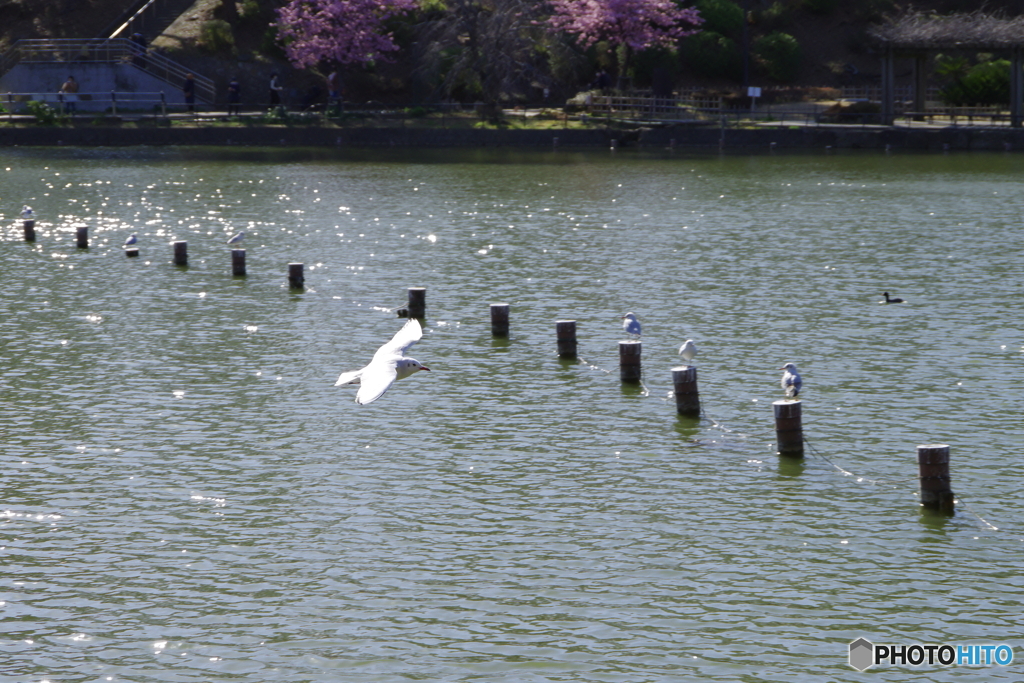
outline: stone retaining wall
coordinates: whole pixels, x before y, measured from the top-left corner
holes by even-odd
[[[838,149],[991,150],[1024,149],[1024,129],[965,127],[929,128],[864,128],[856,126],[832,126],[789,128],[729,129],[676,127],[627,131],[593,130],[510,130],[387,128],[249,127],[224,128],[144,127],[90,127],[0,127],[0,146],[204,146],[462,148],[510,147],[544,149],[560,148],[609,148],[615,139],[619,147],[695,149],[718,150],[723,139],[725,150],[762,150],[777,149]]]

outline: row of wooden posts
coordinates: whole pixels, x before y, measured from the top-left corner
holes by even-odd
[[[954,511],[954,495],[950,489],[949,445],[922,445],[917,448],[922,506],[950,513]],[[798,458],[804,457],[804,441],[802,429],[802,400],[780,400],[773,403],[777,447],[780,456]],[[671,369],[677,414],[696,419],[701,413],[696,366],[685,365]],[[641,380],[641,363],[642,343],[638,340],[619,341],[620,377],[622,382],[638,384]],[[565,359],[577,359],[576,320],[559,320],[555,322],[558,356]],[[407,307],[398,313],[418,320],[426,317],[426,287],[409,287]],[[506,338],[509,334],[510,305],[505,303],[490,304],[492,336]],[[303,263],[289,263],[288,280],[291,288],[304,288]],[[246,276],[245,249],[231,249],[233,276]],[[188,266],[187,241],[174,241],[174,265]],[[78,227],[76,238],[78,248],[88,248],[88,227]],[[35,242],[34,220],[24,220],[25,241]],[[126,257],[137,257],[139,252],[136,247],[125,248]]]
[[[246,249],[231,249],[232,275],[238,277],[246,277]],[[289,263],[288,268],[288,282],[291,287],[299,289],[304,288],[304,263]],[[175,266],[188,266],[188,246],[187,241],[174,241],[173,246],[173,262]],[[89,234],[87,226],[81,226],[76,229],[76,246],[80,249],[89,249]],[[26,242],[36,242],[35,221],[30,219],[23,221],[24,238]],[[138,257],[140,253],[138,247],[125,247],[124,252],[127,258]]]
[[[954,495],[950,488],[948,445],[922,445],[917,448],[920,483],[921,503],[924,507],[950,513],[954,512]],[[798,458],[804,457],[804,441],[802,429],[802,400],[780,400],[773,403],[777,447],[780,456]],[[692,418],[700,416],[701,410],[696,367],[687,365],[672,368],[672,377],[677,414]],[[641,382],[641,362],[642,342],[635,340],[619,341],[620,380],[629,383]],[[559,320],[555,322],[558,353],[561,358],[576,359],[577,353],[576,320]],[[490,306],[493,337],[508,337],[510,306],[506,303],[495,303]],[[409,288],[410,316],[414,295],[418,303],[418,310],[425,311],[425,288]]]

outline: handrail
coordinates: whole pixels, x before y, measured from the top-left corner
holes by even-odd
[[[16,42],[0,62],[0,74],[4,74],[19,63],[118,63],[133,64],[177,89],[181,87],[188,73],[193,73],[197,99],[208,104],[213,103],[216,92],[213,81],[192,71],[157,52],[149,50],[143,52],[136,43],[126,39],[21,39]]]

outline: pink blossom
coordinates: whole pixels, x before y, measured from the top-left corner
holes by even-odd
[[[680,38],[697,32],[696,27],[703,22],[697,10],[692,8],[681,8],[672,0],[549,0],[553,13],[549,20],[550,25],[557,30],[576,35],[581,45],[587,47],[601,40],[606,40],[614,44],[624,44],[634,51],[640,51],[652,47],[673,47]]]
[[[341,64],[363,63],[380,58],[386,53],[399,49],[391,34],[383,32],[383,23],[389,18],[418,8],[417,0],[293,0],[278,10],[278,20],[275,24],[289,60],[297,67],[311,67],[322,61],[332,61]]]

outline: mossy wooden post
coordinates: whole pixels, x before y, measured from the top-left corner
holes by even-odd
[[[173,241],[174,259],[174,265],[182,267],[186,267],[188,264],[188,246],[187,241]]]
[[[509,323],[510,305],[506,303],[492,303],[490,308],[492,332],[492,336],[497,337],[508,337],[509,333]]]
[[[946,445],[918,445],[917,453],[920,481],[921,505],[927,508],[949,513],[954,513],[954,495],[950,488],[949,461],[950,447]]]
[[[288,263],[288,278],[289,286],[293,289],[304,289],[304,265],[301,263]]]
[[[556,320],[556,336],[559,358],[575,359],[577,355],[576,320]]]
[[[620,381],[632,383],[640,382],[642,369],[641,364],[642,342],[635,340],[619,341],[620,373]]]
[[[699,417],[701,410],[697,379],[697,368],[693,366],[679,366],[672,369],[672,376],[677,413],[682,416],[693,417]]]
[[[231,249],[232,275],[235,277],[242,277],[246,276],[246,249]]]
[[[408,290],[408,316],[411,318],[417,318],[421,319],[425,317],[425,300],[426,288],[422,287],[410,287]]]
[[[802,430],[802,401],[796,400],[780,400],[773,403],[778,454],[785,456],[802,458],[804,454],[804,446]]]
[[[82,249],[87,249],[89,246],[88,226],[79,226],[76,231],[76,238],[77,248]]]
[[[36,240],[36,235],[34,229],[35,222],[34,219],[27,219],[23,221],[24,241],[34,243]]]

